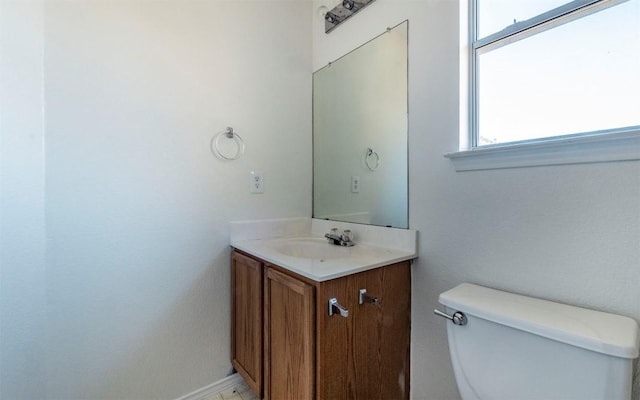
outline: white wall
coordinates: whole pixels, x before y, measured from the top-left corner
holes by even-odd
[[[37,2],[6,2],[1,0],[0,5],[0,399],[18,398],[33,399],[41,398],[44,391],[46,371],[44,366],[45,292],[44,175],[43,100],[42,96],[43,76],[42,56],[43,42],[42,32],[43,26],[42,6]]]
[[[413,268],[412,359],[412,399],[445,400],[458,398],[448,352],[444,319],[433,316],[438,294],[464,281],[625,315],[640,320],[640,162],[628,162],[544,167],[456,173],[450,161],[442,155],[457,150],[459,138],[458,27],[459,2],[452,0],[378,0],[329,34],[325,35],[317,8],[330,1],[316,0],[313,12],[313,60],[314,70],[404,19],[409,19],[409,66],[410,228],[420,230],[420,257]],[[634,399],[640,398],[640,377],[636,366]]]
[[[221,379],[229,372],[229,274],[228,221],[311,215],[311,43],[309,23],[310,3],[297,1],[90,1],[1,1],[2,53],[1,186],[2,360],[0,397],[13,399],[56,398],[175,398]],[[240,160],[225,163],[210,154],[209,139],[228,125],[242,134],[248,148]],[[254,169],[265,174],[265,194],[249,195],[249,172]]]

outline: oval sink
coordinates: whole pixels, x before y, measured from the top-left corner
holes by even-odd
[[[313,259],[332,259],[348,257],[350,256],[350,248],[330,244],[323,239],[296,239],[275,246],[275,250],[283,254],[291,257]]]

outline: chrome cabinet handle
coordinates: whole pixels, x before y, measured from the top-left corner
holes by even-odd
[[[456,325],[461,325],[459,326],[466,325],[467,323],[467,319],[464,313],[458,311],[453,314],[453,316],[451,316],[437,309],[434,309],[434,314],[446,318],[450,320]]]
[[[365,303],[365,302],[370,303],[374,305],[378,305],[380,302],[378,298],[370,295],[368,294],[366,289],[360,289],[359,292],[359,304],[361,305]]]
[[[337,298],[331,298],[328,302],[328,312],[329,316],[333,316],[334,314],[338,314],[343,317],[348,317],[349,313],[348,309],[339,304]]]

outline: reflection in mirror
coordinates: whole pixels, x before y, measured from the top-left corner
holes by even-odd
[[[408,228],[408,185],[407,128],[408,124],[407,85],[407,20],[313,74],[313,217],[317,218],[403,228]]]

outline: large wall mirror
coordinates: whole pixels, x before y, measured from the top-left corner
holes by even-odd
[[[317,218],[403,228],[408,228],[408,102],[407,87],[408,45],[407,40],[408,22],[405,21],[323,68],[313,74],[313,217]]]

